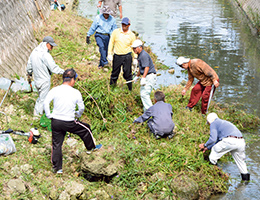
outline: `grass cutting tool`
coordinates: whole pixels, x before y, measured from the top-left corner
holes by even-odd
[[[208,112],[209,106],[213,95],[215,86],[213,84],[211,90],[208,103],[206,113]]]
[[[19,131],[13,131],[13,130],[9,128],[8,130],[4,131],[0,131],[0,134],[8,134],[12,133],[12,134],[24,136],[28,137],[28,141],[33,144],[36,144],[41,136],[37,128],[31,128],[29,132]]]

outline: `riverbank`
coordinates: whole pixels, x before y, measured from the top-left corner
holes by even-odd
[[[1,118],[1,130],[11,129],[28,131],[31,127],[37,127],[42,135],[38,144],[33,145],[27,142],[26,138],[19,136],[12,135],[16,145],[17,152],[1,159],[0,164],[2,168],[0,176],[3,181],[0,185],[2,192],[0,197],[12,199],[24,198],[33,199],[71,199],[75,198],[88,199],[175,199],[180,198],[193,199],[207,199],[211,194],[227,192],[228,188],[228,175],[208,163],[207,156],[198,151],[198,144],[208,139],[209,127],[205,124],[205,119],[200,113],[200,108],[196,106],[192,113],[184,109],[188,101],[189,94],[183,98],[180,94],[182,88],[178,86],[161,87],[166,95],[166,102],[173,106],[173,119],[176,125],[176,136],[170,140],[166,139],[156,140],[149,134],[145,124],[132,126],[132,121],[142,113],[142,106],[139,94],[140,89],[139,84],[135,84],[132,93],[128,91],[121,74],[117,87],[112,91],[109,86],[110,71],[106,73],[97,69],[99,57],[99,53],[93,35],[89,46],[85,42],[86,34],[92,22],[73,13],[65,10],[64,12],[52,12],[46,27],[43,27],[35,36],[39,42],[46,35],[52,35],[58,45],[53,49],[52,54],[57,64],[64,69],[72,67],[79,73],[77,89],[81,91],[86,106],[86,110],[81,120],[90,124],[97,142],[103,144],[103,153],[100,158],[104,159],[106,164],[113,163],[117,164],[116,173],[108,182],[103,181],[91,182],[87,180],[85,175],[82,171],[82,155],[86,156],[84,146],[78,137],[71,135],[65,139],[63,151],[63,175],[56,175],[52,173],[50,160],[51,148],[51,132],[39,125],[41,120],[33,120],[32,114],[37,94],[13,93],[7,97],[3,105],[4,111],[8,116],[9,124],[6,123],[5,118]],[[221,106],[214,103],[209,110],[217,113],[221,118],[233,121],[242,131],[250,131],[259,126],[259,118],[239,110],[232,106]],[[79,85],[89,92],[96,100],[107,122],[103,122],[96,105]],[[25,189],[19,191],[10,187],[11,180],[19,180]],[[82,188],[81,193],[77,193],[76,198],[70,184],[78,185]],[[61,84],[61,77],[53,74],[52,81],[54,86]],[[95,152],[88,157],[92,160],[101,155]],[[231,157],[226,156],[220,160],[225,161]],[[73,146],[70,141],[76,141]]]

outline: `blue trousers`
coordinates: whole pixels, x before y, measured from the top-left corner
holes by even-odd
[[[103,66],[107,64],[108,64],[107,58],[108,48],[109,41],[110,37],[109,35],[105,35],[98,33],[96,33],[95,36],[96,41],[98,48],[99,46],[100,57],[100,61],[99,66],[105,67]]]

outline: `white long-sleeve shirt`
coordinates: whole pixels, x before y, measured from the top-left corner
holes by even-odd
[[[30,56],[28,61],[26,70],[28,74],[34,73],[34,79],[36,87],[40,88],[44,82],[50,82],[51,76],[52,73],[59,74],[63,74],[64,70],[62,69],[56,64],[48,50],[47,45],[46,47],[46,42],[42,42],[34,49]]]
[[[81,93],[76,89],[68,85],[66,85],[62,84],[62,85],[55,87],[49,91],[49,92],[44,102],[44,107],[45,113],[48,118],[52,118],[65,121],[73,121],[76,115],[76,117],[80,117],[82,114],[84,110],[84,104]],[[53,99],[53,104],[54,108],[52,114],[50,111],[50,103]],[[77,105],[79,110],[75,111]]]

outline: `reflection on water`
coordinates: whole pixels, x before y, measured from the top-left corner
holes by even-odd
[[[245,109],[249,109],[250,113],[254,111],[260,116],[260,78],[260,50],[255,38],[250,34],[247,27],[235,16],[238,12],[224,0],[199,0],[201,1],[188,0],[184,1],[180,0],[173,1],[169,0],[160,1],[156,0],[149,0],[143,1],[133,0],[129,1],[123,0],[123,16],[129,17],[131,21],[131,29],[137,31],[145,42],[150,45],[153,51],[164,64],[175,69],[175,75],[166,75],[168,71],[160,74],[164,74],[157,79],[159,83],[164,85],[175,84],[179,84],[183,79],[187,79],[187,75],[181,72],[180,68],[174,64],[178,56],[187,56],[193,58],[201,58],[216,70],[220,78],[220,85],[215,94],[217,101],[221,102],[232,103],[237,102],[245,105]],[[79,0],[79,13],[93,20],[97,13],[97,1],[91,0]],[[120,24],[119,18],[117,23]],[[175,78],[179,76],[182,78]]]
[[[200,0],[196,1],[192,0],[165,0],[161,1],[155,0],[123,0],[123,17],[130,17],[131,23],[130,28],[138,32],[143,40],[149,45],[162,63],[175,69],[175,75],[170,74],[166,71],[159,71],[162,75],[158,77],[158,85],[162,85],[179,84],[183,79],[187,80],[187,74],[183,73],[179,67],[175,65],[176,59],[180,56],[185,56],[193,58],[200,58],[207,62],[211,67],[215,69],[219,76],[221,86],[216,90],[215,99],[220,102],[230,103],[237,102],[242,104],[251,112],[255,112],[260,117],[260,45],[256,38],[251,35],[247,26],[240,21],[238,11],[228,4],[226,0]],[[252,181],[248,185],[240,184],[241,177],[235,164],[231,163],[223,165],[224,170],[231,175],[231,186],[228,194],[221,196],[214,197],[214,199],[234,199],[238,200],[247,199],[259,199],[260,195],[260,185],[259,180],[260,168],[260,152],[259,143],[250,144],[247,150],[247,162]],[[78,10],[82,15],[92,19],[97,15],[97,0],[79,0],[79,6]],[[120,21],[118,18],[117,22],[120,26]]]

